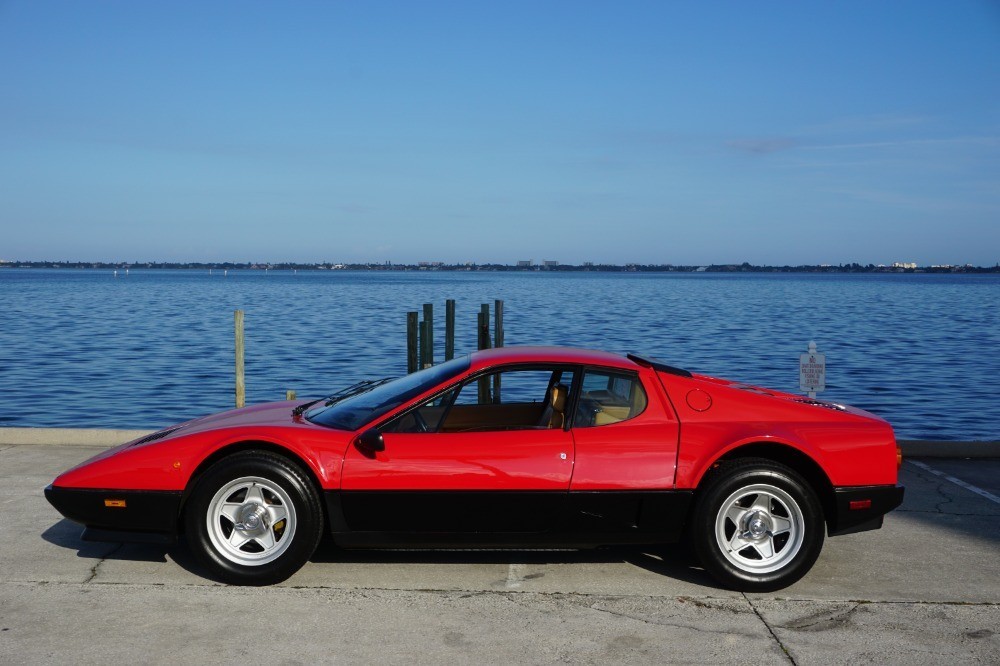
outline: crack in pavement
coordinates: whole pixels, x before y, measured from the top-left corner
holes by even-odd
[[[461,599],[485,596],[499,596],[515,603],[517,597],[537,597],[558,600],[598,597],[602,599],[628,600],[645,599],[652,602],[671,599],[684,603],[694,603],[698,600],[734,601],[740,597],[703,596],[705,597],[631,594],[604,595],[587,593],[501,590],[474,590],[419,588],[307,586],[303,585],[278,585],[268,588],[275,591],[306,592],[310,591],[327,593],[340,592],[352,594],[375,593],[394,593],[431,594],[439,596],[455,596]],[[884,600],[833,598],[795,598],[769,597],[757,601],[790,604],[838,604],[918,606],[973,607],[1000,607],[1000,601],[922,600]],[[91,586],[180,589],[187,588],[242,591],[243,588],[214,583],[198,584],[194,583],[146,582],[104,580],[93,580],[91,576],[86,583]],[[0,585],[63,586],[78,586],[84,583],[69,581],[50,581],[46,580],[24,581],[0,581]],[[124,544],[119,544],[91,568],[92,573],[107,558],[114,554]],[[713,610],[724,610],[728,612],[740,612],[704,603],[697,603],[698,606]]]
[[[935,488],[935,490],[939,496],[945,498],[935,505],[935,510],[939,513],[944,514],[945,512],[942,507],[947,504],[950,504],[954,502],[954,498],[949,495],[944,489],[944,483],[939,483]]]
[[[98,571],[101,565],[112,555],[122,548],[125,544],[119,543],[113,547],[113,548],[103,555],[99,561],[94,564],[90,571],[89,577],[83,581],[86,584],[90,583],[95,579],[98,574]]]
[[[674,623],[645,617],[601,607],[596,603],[590,604],[567,600],[573,606],[630,620],[653,626],[659,626],[690,630],[700,633],[732,635],[754,638],[756,634],[727,630],[715,630],[702,628],[688,624]],[[682,613],[667,615],[664,620],[672,618],[682,618]]]
[[[924,470],[955,485],[971,492],[987,500],[996,504],[1000,504],[1000,498],[993,494],[985,490],[940,470],[934,468],[922,462],[909,459],[908,464]]]
[[[753,602],[745,593],[741,593],[743,597],[754,613],[760,621],[764,625],[783,653],[788,660],[793,666],[797,666],[797,663],[788,649],[777,635],[769,624],[763,617]]]
[[[994,518],[998,515],[994,513],[977,513],[943,512],[939,509],[937,510],[915,509],[908,509],[896,508],[893,513],[912,513],[916,514],[920,513],[937,515],[937,514],[954,516],[975,517],[987,517]]]
[[[855,604],[846,610],[831,613],[827,611],[820,611],[808,616],[794,620],[784,625],[783,628],[798,630],[814,631],[830,629],[844,624],[848,621],[850,617],[862,604],[860,602]]]
[[[527,597],[535,596],[586,610],[609,615],[647,625],[689,630],[700,633],[757,638],[757,633],[735,631],[731,629],[723,630],[708,629],[687,623],[665,621],[674,618],[682,619],[688,617],[683,613],[674,613],[662,618],[652,618],[616,610],[601,606],[602,601],[633,599],[645,599],[653,603],[664,598],[640,595],[617,595],[613,596],[566,593],[520,592],[508,590],[504,591],[492,591],[481,593],[500,597],[504,600],[522,607],[530,607],[523,600]],[[746,612],[699,602],[689,596],[679,596],[672,599],[683,604],[693,604],[710,611],[725,611],[731,614],[737,614]],[[463,599],[473,595],[465,594],[458,597]],[[596,601],[589,601],[594,596],[598,597]],[[706,597],[706,599],[718,599],[715,597]]]
[[[944,482],[934,476],[921,465],[913,473],[921,480],[932,486],[936,494],[943,499],[936,503],[934,511],[922,510],[926,513],[936,513],[943,514],[947,513],[942,508],[944,505],[954,503],[954,498],[946,492]]]
[[[860,605],[904,605],[979,606],[989,607],[1000,606],[1000,602],[954,601],[903,600],[877,600],[855,599],[819,599],[811,598],[791,599],[775,598],[764,600],[767,601],[785,603],[854,603]]]

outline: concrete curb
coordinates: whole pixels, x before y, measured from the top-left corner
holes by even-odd
[[[921,440],[899,440],[898,444],[902,450],[904,457],[959,458],[1000,458],[1000,441],[943,441]]]
[[[29,428],[5,427],[0,429],[0,445],[55,445],[105,447],[116,446],[156,431],[148,430],[106,429],[48,428]]]
[[[121,444],[154,432],[150,430],[102,429],[48,428],[29,428],[1,427],[0,432],[0,445],[47,445],[109,447]],[[898,443],[906,457],[959,458],[1000,458],[1000,441],[954,441],[900,440]]]

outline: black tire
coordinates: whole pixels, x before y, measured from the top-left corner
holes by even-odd
[[[821,505],[813,489],[800,475],[787,466],[766,459],[748,458],[725,462],[710,472],[699,488],[692,519],[691,534],[695,551],[704,568],[721,583],[733,589],[751,592],[766,592],[783,588],[798,580],[810,570],[822,550],[825,527]]]
[[[240,585],[267,585],[283,581],[300,569],[313,554],[322,535],[323,512],[318,491],[301,468],[286,458],[264,451],[244,451],[221,459],[205,471],[197,480],[185,509],[185,532],[191,548],[198,559],[219,581]]]

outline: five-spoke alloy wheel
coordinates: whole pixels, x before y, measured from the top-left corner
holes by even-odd
[[[197,480],[185,516],[188,539],[196,555],[223,582],[251,585],[271,584],[286,579],[301,567],[313,553],[321,537],[322,511],[318,494],[312,483],[301,469],[286,459],[264,451],[247,451],[219,460]]]
[[[715,469],[700,488],[694,514],[693,535],[695,549],[705,569],[724,584],[744,591],[769,591],[790,585],[807,572],[821,552],[824,534],[823,514],[815,493],[805,480],[787,466],[763,459],[740,459],[724,463]]]
[[[242,477],[226,485],[217,492],[210,503],[206,518],[208,535],[217,551],[234,563],[254,566],[276,560],[293,541],[296,528],[297,518],[292,500],[282,487],[262,477]]]

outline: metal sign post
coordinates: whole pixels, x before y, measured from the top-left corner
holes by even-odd
[[[815,398],[817,393],[825,390],[825,355],[817,352],[816,342],[809,341],[808,352],[800,355],[800,390],[806,392],[809,398]]]

